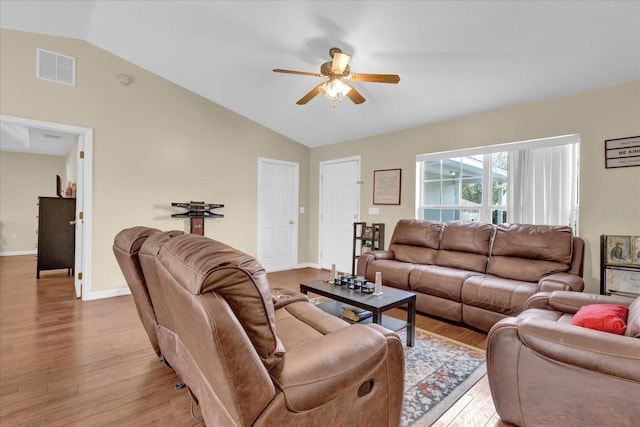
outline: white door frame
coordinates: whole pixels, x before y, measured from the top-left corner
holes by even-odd
[[[326,165],[345,162],[356,161],[358,162],[358,183],[361,184],[361,172],[362,168],[361,163],[361,156],[353,156],[348,157],[323,161],[319,162],[319,193],[318,232],[318,251],[319,257],[318,262],[321,269],[322,267],[322,251],[323,243],[322,238],[323,234],[322,230],[323,224],[322,218],[323,208],[323,201],[322,197],[323,191],[323,184],[322,175],[323,167]],[[356,214],[357,218],[353,219],[353,223],[359,221],[361,216],[360,210],[361,200],[361,189],[357,195],[357,210]],[[361,186],[358,187],[360,190]]]
[[[299,164],[295,162],[284,161],[260,157],[258,159],[258,175],[257,193],[258,197],[257,226],[257,259],[260,260],[263,255],[262,250],[262,218],[261,211],[263,207],[260,200],[261,196],[261,181],[263,165],[267,163],[277,164],[285,166],[289,166],[294,168],[293,196],[292,205],[292,215],[296,224],[293,228],[293,238],[291,249],[293,256],[293,262],[296,267],[298,263],[298,249],[299,221],[298,217],[299,195]]]
[[[81,259],[80,265],[75,264],[74,273],[74,284],[76,288],[76,297],[86,300],[90,299],[91,289],[91,258],[92,236],[92,175],[93,153],[93,129],[57,123],[5,115],[0,115],[0,121],[5,123],[16,124],[48,130],[77,134],[79,139],[84,144],[84,160],[76,159],[83,162],[82,168],[78,168],[77,185],[77,191],[82,193],[78,195],[82,204],[76,204],[76,230],[82,226],[81,233],[76,233],[79,237],[76,243],[76,252],[80,254],[75,259]],[[79,218],[82,213],[82,219]]]

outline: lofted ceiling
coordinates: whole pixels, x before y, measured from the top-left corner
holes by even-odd
[[[82,39],[311,148],[422,125],[453,118],[640,79],[640,1],[187,1],[102,1],[23,1],[1,0],[0,5],[0,26],[4,28]],[[346,99],[333,109],[333,102],[319,95],[302,107],[295,102],[323,80],[316,77],[272,73],[273,68],[318,72],[322,63],[330,60],[329,49],[335,46],[350,54],[352,73],[393,73],[402,77],[398,85],[352,82],[367,101],[359,106]]]

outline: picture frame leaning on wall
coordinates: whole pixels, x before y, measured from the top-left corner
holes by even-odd
[[[628,235],[607,235],[606,240],[606,259],[608,264],[632,264],[633,260],[637,258],[632,256],[634,250],[632,236]]]

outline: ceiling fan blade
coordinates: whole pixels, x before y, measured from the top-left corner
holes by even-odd
[[[273,72],[291,74],[301,75],[319,77],[324,77],[324,76],[318,73],[306,72],[301,71],[297,71],[281,69],[274,69]]]
[[[350,98],[355,104],[360,104],[364,102],[365,102],[365,98],[352,86],[348,83],[343,81],[342,83],[346,86],[350,88],[350,89],[346,94],[346,96]]]
[[[400,80],[400,76],[393,74],[350,74],[347,78],[354,81],[361,82],[365,82],[384,83],[397,84]]]
[[[325,82],[319,84],[299,100],[295,103],[298,105],[304,105],[321,92],[322,88],[325,84]]]

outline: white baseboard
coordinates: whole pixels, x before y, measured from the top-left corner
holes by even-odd
[[[0,256],[10,256],[29,255],[37,255],[37,250],[30,250],[26,251],[16,251],[0,252]]]
[[[303,263],[301,264],[297,264],[299,265],[295,268],[309,268],[320,269],[320,265],[316,263]]]
[[[83,300],[92,300],[99,299],[108,298],[126,295],[130,295],[131,293],[130,289],[127,287],[121,288],[111,290],[95,292],[90,293],[86,298],[83,298]]]
[[[286,271],[294,269],[308,268],[312,268],[319,269],[319,265],[318,264],[308,263],[304,263],[300,264],[300,263],[290,268],[283,268],[271,270],[266,271],[270,273],[282,271]]]

